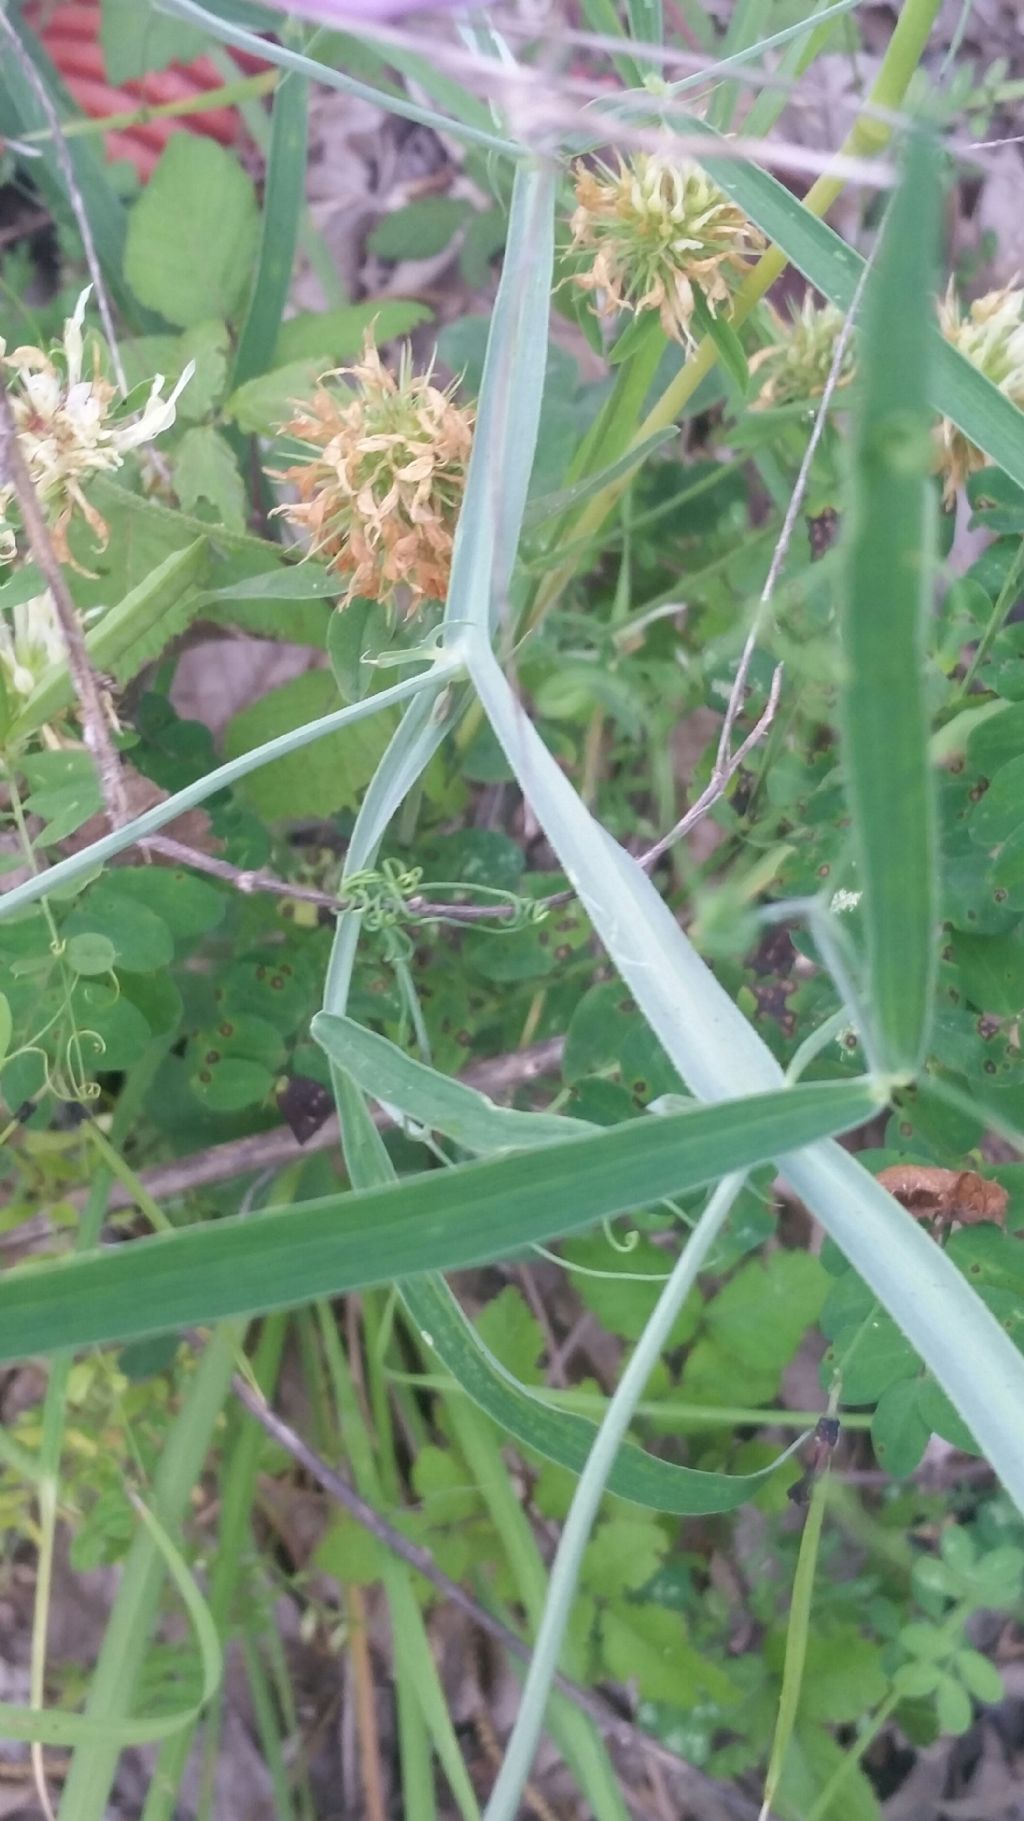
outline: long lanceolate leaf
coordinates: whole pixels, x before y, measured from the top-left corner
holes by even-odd
[[[338,1195],[249,1218],[226,1219],[5,1276],[0,1285],[0,1361],[205,1323],[231,1315],[293,1306],[313,1298],[432,1270],[466,1268],[707,1183],[732,1169],[751,1168],[780,1149],[798,1148],[816,1138],[861,1124],[878,1108],[875,1090],[863,1082],[814,1084],[602,1130],[558,1144],[411,1178],[363,1195]]]
[[[434,1274],[405,1281],[400,1288],[403,1301],[425,1340],[461,1386],[508,1434],[544,1456],[577,1473],[583,1469],[598,1432],[596,1424],[581,1416],[555,1409],[518,1382],[487,1350],[442,1277]],[[728,1474],[681,1467],[653,1456],[629,1442],[621,1445],[607,1481],[608,1490],[639,1505],[684,1516],[735,1509],[752,1498],[766,1479],[793,1450],[788,1450],[762,1472],[751,1475]]]
[[[684,1079],[702,1099],[772,1084],[777,1066],[769,1051],[696,953],[641,868],[596,824],[531,726],[490,653],[479,649],[470,656],[471,673],[507,756],[620,973]],[[874,1289],[955,1404],[1023,1511],[1024,1507],[1024,1455],[1018,1442],[1019,1420],[1010,1413],[1024,1404],[1024,1360],[971,1288],[937,1250],[932,1241],[855,1160],[829,1146],[816,1145],[786,1167],[801,1196]],[[971,1334],[973,1370],[965,1370],[963,1356],[953,1357],[950,1335]],[[921,1282],[932,1286],[927,1301],[918,1293]]]
[[[460,627],[493,628],[502,609],[518,545],[537,436],[546,367],[554,243],[553,238],[555,167],[539,165],[516,172],[505,260],[488,339],[477,420],[463,506],[456,535],[446,618],[457,639]]]
[[[922,132],[911,139],[906,174],[889,211],[875,280],[869,289],[860,344],[858,403],[855,421],[851,521],[841,619],[843,656],[840,703],[847,792],[852,810],[868,952],[868,1010],[880,1064],[894,1075],[912,1075],[923,1056],[932,1004],[936,943],[934,820],[924,669],[924,624],[929,599],[932,511],[930,417],[927,402],[931,302],[937,238],[938,201],[934,147]]]

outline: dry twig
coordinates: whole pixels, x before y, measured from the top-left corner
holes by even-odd
[[[782,664],[775,667],[766,706],[753,729],[735,752],[731,751],[733,734],[744,701],[751,662],[791,541],[793,532],[805,497],[813,462],[840,377],[845,355],[870,268],[869,259],[862,270],[836,345],[815,418],[760,595],[756,612],[741,654],[724,715],[712,775],[704,791],[673,829],[641,857],[640,864],[647,868],[695,825],[722,795],[748,752],[764,737],[775,718],[783,675]]]

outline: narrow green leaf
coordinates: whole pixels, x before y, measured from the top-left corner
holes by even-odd
[[[748,363],[739,337],[727,318],[712,310],[698,285],[694,285],[694,316],[702,334],[709,335],[717,350],[723,367],[733,380],[743,398],[747,395],[750,382]]]
[[[86,649],[95,668],[123,683],[131,680],[145,664],[158,656],[172,638],[179,634],[202,602],[197,587],[208,563],[209,547],[206,538],[198,538],[184,549],[172,553],[86,633]],[[18,738],[34,731],[74,702],[74,695],[66,660],[51,666],[26,701],[12,732]]]
[[[494,625],[503,609],[517,551],[536,444],[548,357],[548,327],[554,246],[555,167],[522,167],[516,173],[503,271],[492,315],[465,496],[455,537],[445,622],[454,628],[470,624],[482,630]]]
[[[433,1274],[403,1282],[398,1288],[408,1312],[436,1356],[471,1398],[512,1437],[577,1474],[583,1468],[598,1432],[597,1425],[585,1417],[554,1409],[516,1380],[488,1350],[467,1319],[442,1277]],[[686,1468],[656,1458],[630,1442],[621,1446],[608,1480],[608,1490],[641,1506],[682,1515],[732,1510],[751,1499],[786,1456],[753,1475],[737,1475]]]
[[[926,1046],[936,961],[934,814],[925,689],[925,616],[929,609],[932,514],[930,415],[927,403],[931,305],[937,242],[938,195],[936,147],[922,132],[910,140],[905,174],[891,206],[875,277],[865,304],[854,442],[851,521],[841,619],[843,655],[840,707],[847,789],[852,810],[867,942],[868,1002],[881,1064],[894,1073],[912,1075]]]
[[[281,1308],[320,1296],[429,1270],[467,1267],[679,1193],[821,1137],[863,1123],[878,1107],[872,1087],[856,1082],[806,1085],[622,1126],[556,1145],[422,1175],[366,1194],[338,1195],[253,1218],[227,1219],[8,1274],[0,1282],[0,1360],[208,1323],[223,1315]]]
[[[337,574],[326,571],[313,562],[302,561],[277,567],[271,570],[209,591],[207,598],[210,602],[231,601],[288,601],[338,598],[344,587]]]
[[[424,1341],[471,1399],[500,1425],[503,1431],[574,1472],[582,1470],[598,1431],[590,1420],[550,1408],[541,1397],[527,1390],[491,1353],[438,1272],[400,1282],[398,1293]],[[656,1458],[627,1442],[619,1450],[610,1473],[609,1489],[641,1505],[682,1514],[735,1508],[753,1495],[763,1478],[784,1460],[753,1476],[734,1476],[682,1468]],[[394,1180],[394,1165],[350,1075],[339,1070],[334,1078],[346,1162],[352,1187],[365,1190]]]
[[[279,81],[274,94],[271,138],[265,178],[260,247],[247,312],[237,345],[229,391],[275,365],[275,352],[289,291],[300,222],[305,204],[309,84],[306,78],[292,71]]]
[[[447,1076],[404,1053],[397,1046],[348,1017],[319,1012],[312,1021],[311,1033],[330,1058],[376,1101],[394,1107],[416,1122],[446,1135],[470,1151],[487,1154],[508,1149],[521,1149],[585,1135],[592,1127],[564,1116],[524,1112],[500,1107],[477,1090]]]
[[[641,465],[659,448],[679,437],[677,429],[673,427],[655,432],[628,450],[618,459],[588,478],[551,494],[530,501],[525,511],[523,521],[524,529],[531,529],[576,508]]]

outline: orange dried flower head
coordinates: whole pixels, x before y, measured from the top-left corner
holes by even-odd
[[[455,526],[463,494],[472,436],[472,414],[432,381],[432,373],[413,375],[408,350],[403,351],[397,375],[385,368],[369,334],[359,362],[326,377],[328,382],[347,379],[353,384],[322,383],[282,430],[307,446],[307,458],[274,476],[294,484],[299,498],[277,509],[310,536],[312,550],[347,578],[347,596],[390,601],[401,586],[408,590],[410,614],[426,600],[444,600],[448,586]]]
[[[947,340],[1020,408],[1024,409],[1024,290],[1008,286],[975,299],[965,313],[958,301],[952,280],[944,299],[939,302],[940,329]],[[944,498],[947,505],[970,474],[989,465],[989,458],[950,420],[943,417],[939,430],[938,468],[944,479]]]
[[[604,314],[626,308],[636,313],[657,309],[665,334],[685,344],[692,340],[691,324],[695,305],[693,285],[698,285],[711,306],[728,300],[727,273],[744,271],[747,255],[763,247],[763,235],[692,159],[639,154],[613,171],[605,166],[576,165],[574,175],[577,207],[571,219],[572,250],[594,255],[587,269],[574,275],[576,284],[601,295]]]

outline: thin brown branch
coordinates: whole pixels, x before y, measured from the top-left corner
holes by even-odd
[[[268,1404],[247,1380],[237,1374],[232,1381],[235,1396],[270,1437],[387,1550],[425,1578],[436,1590],[517,1659],[528,1662],[531,1652],[525,1641],[437,1566],[427,1548],[411,1540],[386,1520],[343,1476],[322,1459]],[[706,1776],[616,1711],[606,1699],[556,1673],[555,1684],[559,1691],[594,1720],[603,1733],[624,1748],[638,1749],[651,1755],[687,1781],[694,1793],[711,1794],[735,1821],[752,1821],[757,1811],[742,1795]]]
[[[160,855],[216,878],[245,894],[261,893],[312,904],[337,916],[359,907],[354,902],[322,890],[293,883],[262,870],[243,869],[217,856],[211,855],[165,836],[144,837],[138,844],[143,851]],[[440,920],[468,924],[509,921],[519,915],[519,906],[511,902],[479,905],[430,900],[414,893],[403,901],[413,920],[423,922]],[[572,895],[567,893],[542,901],[546,905],[553,905]]]
[[[120,763],[110,733],[98,683],[87,652],[83,631],[20,444],[9,391],[0,373],[0,480],[12,487],[20,509],[31,552],[51,594],[67,652],[70,675],[81,715],[84,741],[98,767],[104,802],[112,827],[128,818]],[[11,29],[1,10],[0,19]]]
[[[48,89],[11,22],[4,4],[0,9],[0,26],[11,54],[32,90],[47,121],[84,252],[117,383],[123,397],[128,389],[103,274],[85,204],[77,180],[64,132]]]
[[[720,749],[708,784],[677,824],[639,858],[638,863],[646,869],[653,865],[661,856],[695,827],[724,794],[731,780],[748,754],[767,732],[774,719],[781,689],[783,669],[780,664],[774,671],[768,701],[755,726],[737,749],[722,762]]]
[[[750,667],[764,621],[773,598],[808,487],[811,470],[837,386],[871,264],[870,258],[861,272],[851,303],[837,339],[815,418],[773,552],[756,611],[741,654],[724,715],[712,775],[702,794],[673,829],[641,857],[640,864],[647,867],[690,831],[723,794],[748,753],[766,734],[776,714],[783,675],[782,664],[775,667],[767,704],[752,731],[734,752],[732,746],[734,731],[744,703]]]

